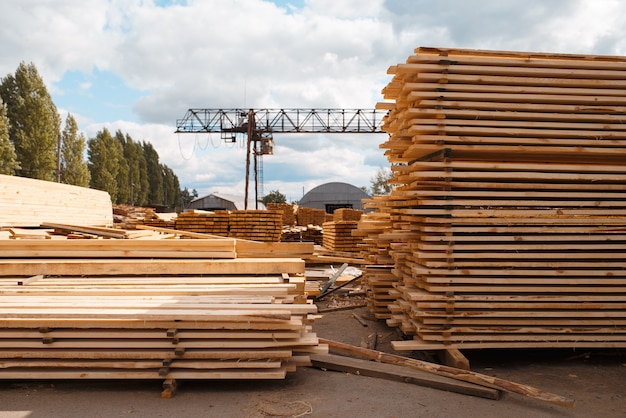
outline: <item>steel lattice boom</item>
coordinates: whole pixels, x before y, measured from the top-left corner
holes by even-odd
[[[247,133],[249,115],[254,115],[254,125],[259,133],[382,133],[382,119],[385,113],[375,109],[215,109],[199,108],[188,110],[183,118],[176,121],[176,133],[201,133],[220,132]]]
[[[254,157],[255,201],[258,208],[259,194],[259,181],[262,185],[262,173],[259,180],[259,174],[262,170],[262,155],[273,154],[273,134],[280,133],[327,133],[331,134],[346,133],[383,133],[382,126],[386,112],[374,109],[218,109],[198,108],[188,110],[182,119],[177,120],[175,133],[220,133],[225,140],[235,142],[237,134],[245,134],[247,141],[244,207],[247,209],[250,162],[251,152]]]

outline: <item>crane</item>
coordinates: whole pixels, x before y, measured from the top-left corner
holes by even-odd
[[[256,208],[258,208],[259,174],[262,169],[262,155],[273,155],[275,133],[285,134],[290,133],[383,133],[382,126],[383,116],[387,113],[376,109],[334,109],[330,108],[320,109],[246,109],[192,108],[187,111],[183,118],[176,121],[176,133],[220,133],[223,140],[235,143],[237,134],[244,134],[246,138],[246,162],[244,206],[247,210],[251,153],[254,158],[255,196]]]

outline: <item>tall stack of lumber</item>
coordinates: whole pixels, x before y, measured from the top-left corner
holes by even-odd
[[[388,319],[392,316],[388,305],[396,299],[390,293],[398,279],[392,272],[394,262],[391,255],[391,244],[393,240],[393,235],[389,233],[392,228],[391,216],[388,196],[380,195],[363,201],[364,207],[370,211],[362,216],[352,234],[362,239],[357,246],[364,261],[362,284],[367,297],[367,304],[371,313],[378,319]]]
[[[91,379],[280,379],[298,366],[309,363],[309,354],[326,351],[310,328],[316,308],[306,300],[303,260],[295,258],[234,259],[235,239],[162,240],[154,241],[108,239],[104,240],[42,240],[35,243],[17,240],[1,241],[0,262],[0,379]]]
[[[288,226],[290,227],[296,225],[296,210],[294,205],[285,203],[268,203],[266,206],[268,210],[276,211],[274,210],[282,211],[283,215],[282,222],[283,226]]]
[[[326,211],[322,209],[318,209],[305,207],[298,207],[296,213],[297,225],[301,226],[316,225],[321,226],[326,220]]]
[[[396,325],[415,339],[394,344],[401,349],[519,347],[626,347],[626,158],[626,58],[618,57],[419,48],[404,63],[389,68],[393,78],[383,92],[388,101],[377,107],[390,110],[384,126],[391,138],[382,145],[394,171],[393,182],[399,186],[390,194],[392,232],[411,237],[391,244],[397,282],[389,325]]]
[[[229,228],[229,221],[230,215],[228,211],[220,211],[210,212],[198,210],[190,210],[179,213],[174,225],[176,229],[185,231],[223,236],[228,236]]]
[[[230,213],[229,224],[229,236],[231,237],[266,242],[276,242],[280,241],[282,229],[283,212],[279,210],[235,210]]]
[[[109,194],[103,191],[64,184],[14,176],[0,175],[0,227],[38,227],[43,222],[64,223],[72,223],[76,225],[91,226],[112,226],[113,222],[112,202]]]

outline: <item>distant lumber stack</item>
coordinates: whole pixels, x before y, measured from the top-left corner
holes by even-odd
[[[405,237],[390,244],[397,281],[391,294],[396,298],[388,324],[398,326],[415,339],[394,344],[397,349],[520,347],[626,347],[626,94],[626,58],[618,57],[420,48],[406,62],[389,68],[393,78],[383,92],[388,101],[377,106],[390,111],[383,126],[391,138],[381,145],[393,167],[395,188],[389,197],[392,226],[389,236]]]

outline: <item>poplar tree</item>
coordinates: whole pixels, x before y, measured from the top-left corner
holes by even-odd
[[[127,133],[123,142],[124,144],[123,150],[124,154],[124,158],[128,167],[128,173],[127,177],[129,192],[128,200],[131,205],[142,206],[147,204],[147,198],[149,190],[149,186],[146,162],[143,153],[143,149],[140,143],[135,142]]]
[[[117,202],[118,190],[118,184],[117,177],[119,172],[120,162],[123,158],[122,146],[117,139],[113,137],[107,129],[103,128],[102,130],[97,132],[96,137],[88,140],[88,153],[89,161],[88,165],[91,177],[90,187],[101,190],[107,191],[110,195],[113,202]]]
[[[143,152],[146,162],[147,175],[149,184],[148,203],[153,205],[158,204],[164,204],[163,175],[161,164],[159,162],[159,158],[158,154],[152,145],[148,142],[143,141]]]
[[[126,146],[127,134],[126,136],[119,129],[115,134],[115,138],[119,143],[123,158],[120,159],[117,177],[117,187],[118,193],[116,203],[129,204],[131,203],[130,197],[131,191],[131,182],[129,178],[129,162],[124,152]]]
[[[8,74],[0,84],[0,96],[7,106],[7,116],[10,122],[9,129],[9,137],[14,146],[20,167],[16,173],[21,176],[45,180],[55,180],[57,167],[57,148],[60,137],[60,129],[61,121],[56,107],[49,93],[34,64],[26,64],[22,62],[18,67],[14,75]]]
[[[14,175],[19,166],[13,143],[10,141],[9,132],[9,121],[7,117],[6,107],[0,99],[0,174],[10,175]]]
[[[90,181],[90,174],[87,162],[85,160],[84,155],[86,147],[86,140],[84,134],[79,133],[77,123],[73,116],[68,114],[61,137],[61,181],[62,183],[85,187],[89,187]]]
[[[180,205],[181,192],[180,187],[179,181],[177,177],[171,168],[164,164],[162,166],[163,179],[164,199],[164,203],[168,208],[173,209]]]

